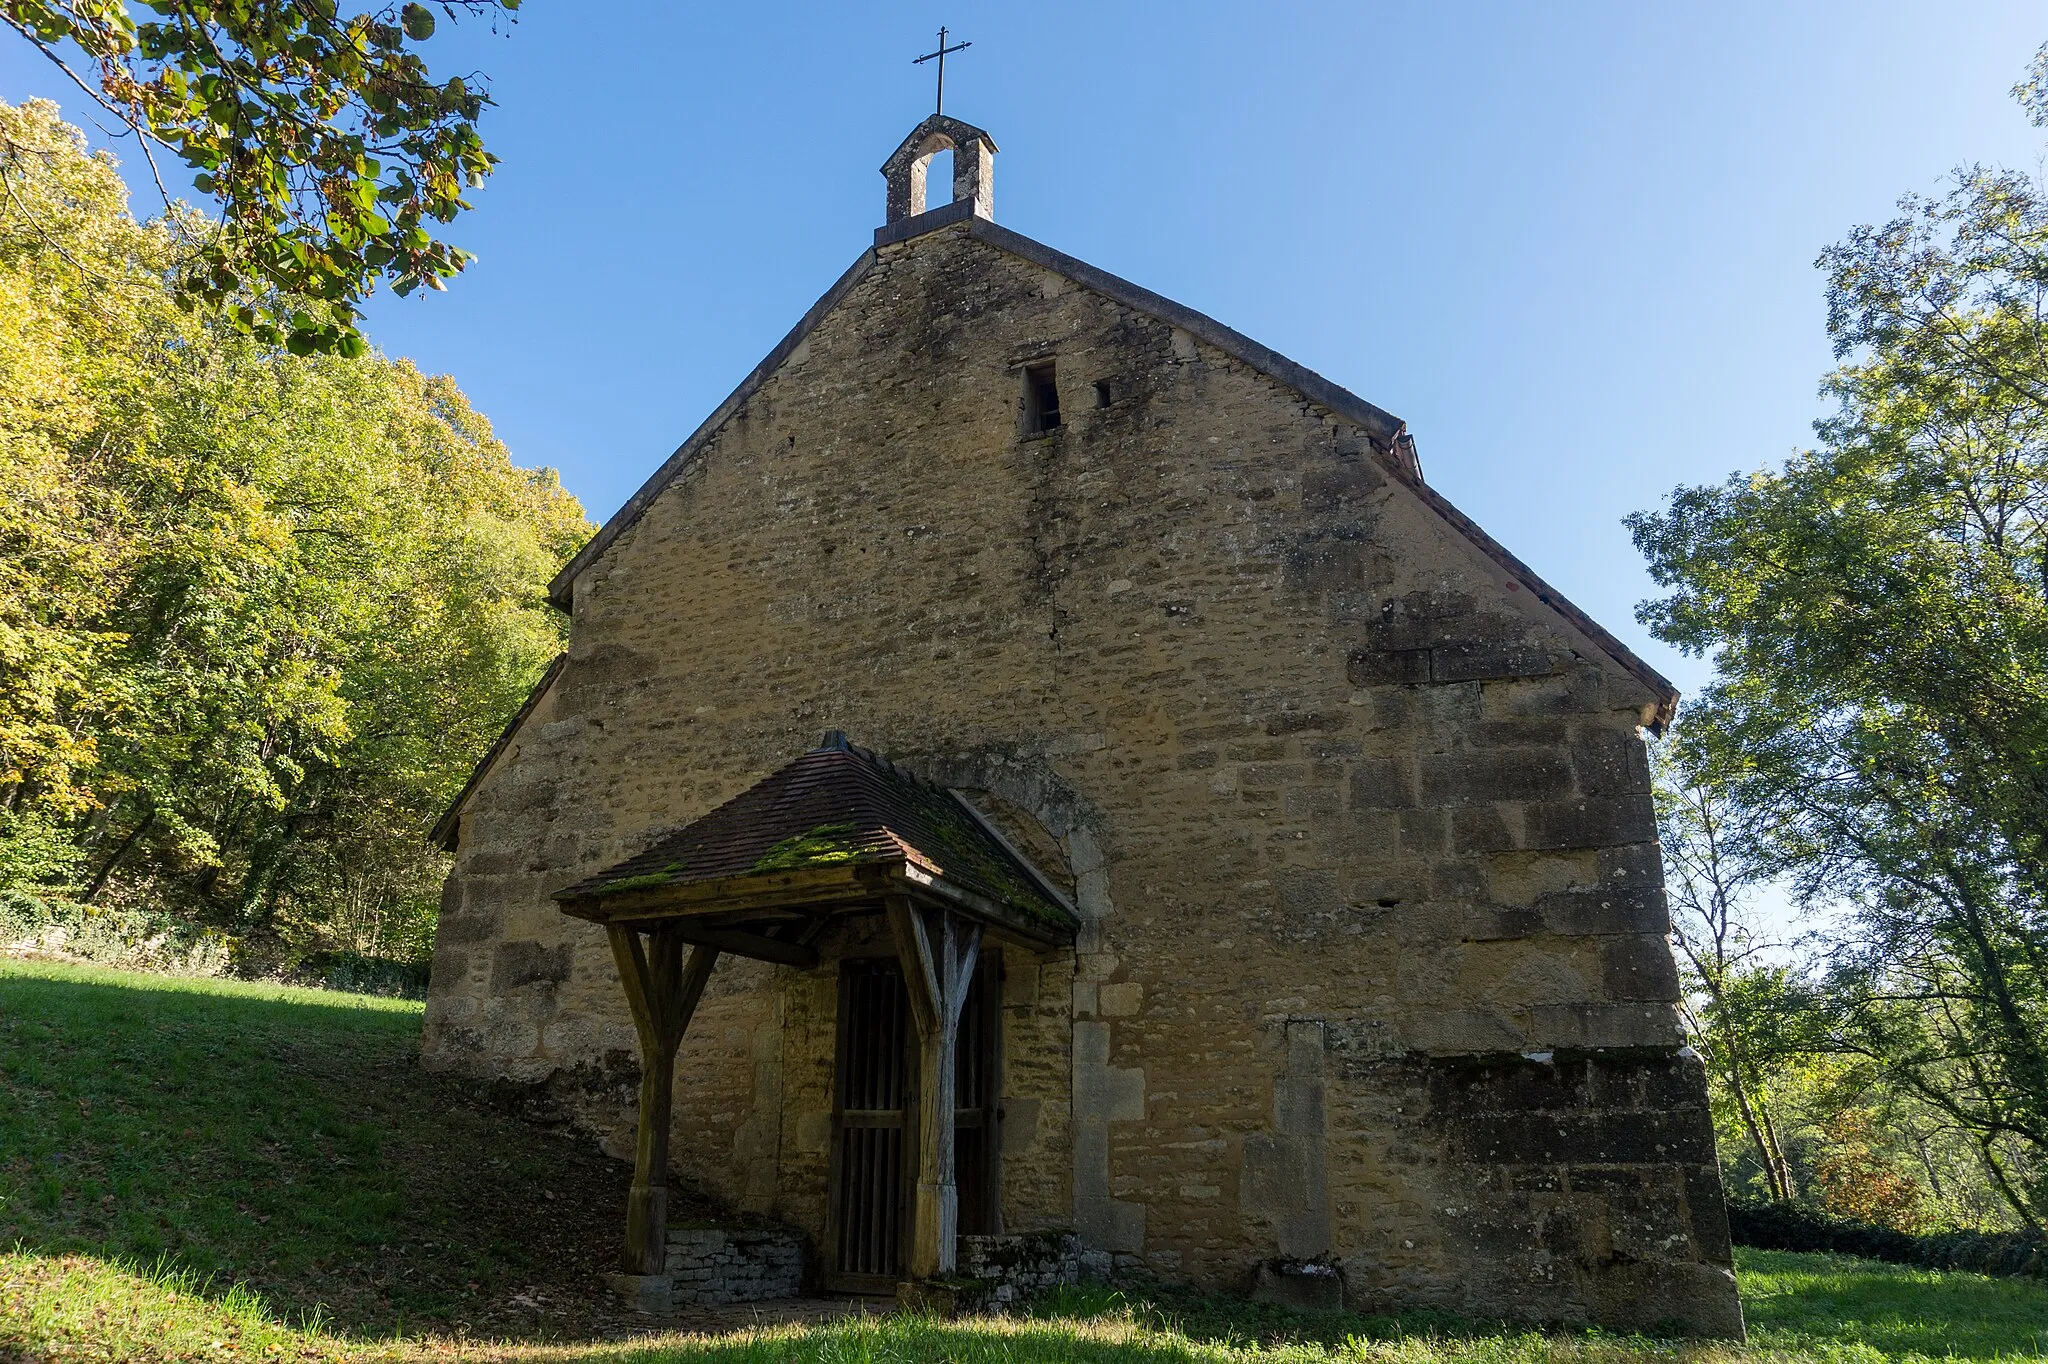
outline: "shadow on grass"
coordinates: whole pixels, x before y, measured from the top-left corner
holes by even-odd
[[[1087,1284],[1053,1290],[1033,1304],[1035,1316],[1077,1320],[1113,1320],[1123,1316],[1149,1328],[1174,1332],[1196,1342],[1229,1346],[1305,1344],[1339,1347],[1359,1341],[1391,1341],[1415,1338],[1460,1339],[1523,1333],[1531,1328],[1500,1323],[1482,1323],[1444,1313],[1420,1311],[1393,1316],[1368,1316],[1345,1311],[1303,1310],[1239,1297],[1159,1284],[1119,1288],[1098,1284]]]
[[[917,1317],[851,1317],[821,1326],[765,1329],[732,1336],[670,1339],[540,1355],[542,1359],[576,1360],[581,1364],[806,1364],[926,1364],[1031,1364],[1073,1361],[1094,1364],[1215,1364],[1215,1351],[1186,1339],[1162,1335],[1126,1323],[1002,1318],[949,1322]]]
[[[630,1173],[578,1142],[483,1107],[466,1086],[421,1072],[415,1060],[420,1006],[401,1001],[0,961],[0,1245],[46,1256],[70,1253],[191,1276],[219,1295],[242,1282],[289,1318],[323,1311],[334,1330],[368,1335],[417,1326],[543,1336],[579,1332],[604,1294],[599,1272],[611,1255]]]
[[[1742,1249],[1737,1252],[1746,1314],[1754,1344],[1792,1349],[1830,1343],[1866,1345],[1894,1358],[1915,1353],[1934,1358],[1977,1360],[2048,1357],[2048,1285],[2034,1279],[1994,1278],[1969,1273],[1936,1271],[1827,1254]]]

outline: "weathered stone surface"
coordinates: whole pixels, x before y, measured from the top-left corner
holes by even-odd
[[[1346,676],[1351,685],[1361,687],[1386,684],[1416,684],[1429,682],[1432,676],[1430,650],[1417,649],[1364,649],[1352,651],[1347,657]]]
[[[1417,490],[1390,435],[1225,351],[1192,319],[1163,317],[984,238],[968,220],[891,241],[647,495],[643,513],[575,575],[569,660],[464,804],[422,1045],[429,1066],[541,1082],[634,1050],[604,935],[559,913],[548,895],[714,807],[835,728],[972,797],[1074,902],[1084,925],[1072,949],[1001,951],[1001,1225],[1011,1233],[1072,1234],[1075,1260],[1242,1290],[1262,1262],[1328,1255],[1351,1305],[1726,1329],[1735,1310],[1698,1075],[1678,1061],[1660,873],[1637,729],[1659,700],[1642,679],[1480,549]],[[838,968],[847,958],[893,950],[877,920],[834,923],[811,971],[722,958],[681,1047],[672,1138],[679,1171],[732,1207],[769,1216],[823,1247],[831,1183]],[[611,1083],[564,1090],[613,1150],[629,1150],[632,1091]],[[1022,365],[1056,362],[1061,426],[1022,431]]]
[[[1731,1293],[1725,1218],[1698,1060],[1662,1051],[1353,1062],[1383,1096],[1372,1107],[1389,1132],[1350,1139],[1380,1149],[1401,1185],[1431,1199],[1446,1243],[1466,1256],[1466,1277],[1455,1282],[1437,1277],[1438,1260],[1402,1230],[1392,1244],[1355,1241],[1340,1257],[1352,1309],[1376,1310],[1396,1301],[1427,1301],[1446,1310],[1472,1312],[1483,1302],[1493,1311],[1537,1320],[1617,1322],[1643,1328],[1682,1323],[1699,1332],[1740,1336],[1742,1319]],[[1403,1139],[1406,1133],[1445,1133],[1444,1148]]]
[[[1543,645],[1508,641],[1491,642],[1440,646],[1431,650],[1431,680],[1438,683],[1539,676],[1555,671],[1554,659]]]
[[[1083,1276],[1081,1239],[1070,1233],[1050,1231],[1020,1234],[972,1234],[959,1237],[957,1270],[960,1278],[972,1282],[967,1305],[976,1310],[1002,1310],[1056,1287],[1079,1282]]]
[[[1600,945],[1602,984],[1609,999],[1676,1001],[1680,998],[1679,983],[1669,944],[1662,938],[1638,934],[1609,940]]]
[[[772,1300],[799,1296],[806,1284],[803,1236],[789,1228],[756,1226],[732,1228],[712,1227],[670,1228],[667,1239],[666,1274],[672,1282],[671,1297],[674,1304],[707,1306]]]
[[[1256,1267],[1251,1286],[1251,1297],[1255,1300],[1303,1310],[1337,1311],[1344,1308],[1344,1283],[1340,1269],[1333,1264],[1282,1258],[1261,1263]]]
[[[1654,812],[1647,798],[1588,797],[1576,800],[1559,800],[1529,807],[1526,814],[1524,846],[1533,849],[1568,848],[1596,848],[1610,844],[1646,842],[1656,838]]]
[[[570,952],[567,944],[550,944],[537,941],[499,943],[492,954],[491,989],[501,992],[532,984],[555,985],[568,979],[570,968]]]
[[[1444,805],[1560,799],[1571,794],[1573,773],[1563,756],[1551,748],[1508,748],[1429,754],[1422,764],[1422,796],[1424,804]]]

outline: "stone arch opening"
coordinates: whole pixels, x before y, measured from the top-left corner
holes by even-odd
[[[1062,841],[1047,829],[1036,813],[994,791],[980,787],[968,786],[956,788],[1009,843],[1064,896],[1071,902],[1076,895],[1077,883]]]
[[[922,155],[913,173],[918,179],[913,188],[913,201],[921,194],[923,203],[914,212],[930,211],[950,204],[955,199],[955,183],[954,178],[955,152],[951,142],[945,142]]]

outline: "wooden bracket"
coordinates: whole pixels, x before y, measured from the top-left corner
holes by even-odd
[[[817,951],[805,943],[740,929],[723,927],[700,927],[683,918],[674,922],[673,931],[681,938],[698,946],[804,969],[814,968],[820,960]]]

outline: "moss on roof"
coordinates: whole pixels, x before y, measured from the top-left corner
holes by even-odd
[[[857,827],[851,820],[820,824],[804,833],[785,838],[770,847],[752,866],[753,871],[789,870],[850,862],[867,850],[853,836]]]
[[[1075,916],[1040,884],[1028,866],[955,796],[870,750],[853,747],[835,734],[835,742],[802,755],[721,806],[662,839],[639,854],[557,893],[555,899],[569,902],[681,884],[908,857],[953,886],[1002,903],[1016,913],[1065,934],[1076,926]]]
[[[650,889],[673,883],[683,877],[687,870],[685,863],[677,859],[657,870],[625,876],[599,884],[590,893],[599,896],[605,896],[637,890]]]

